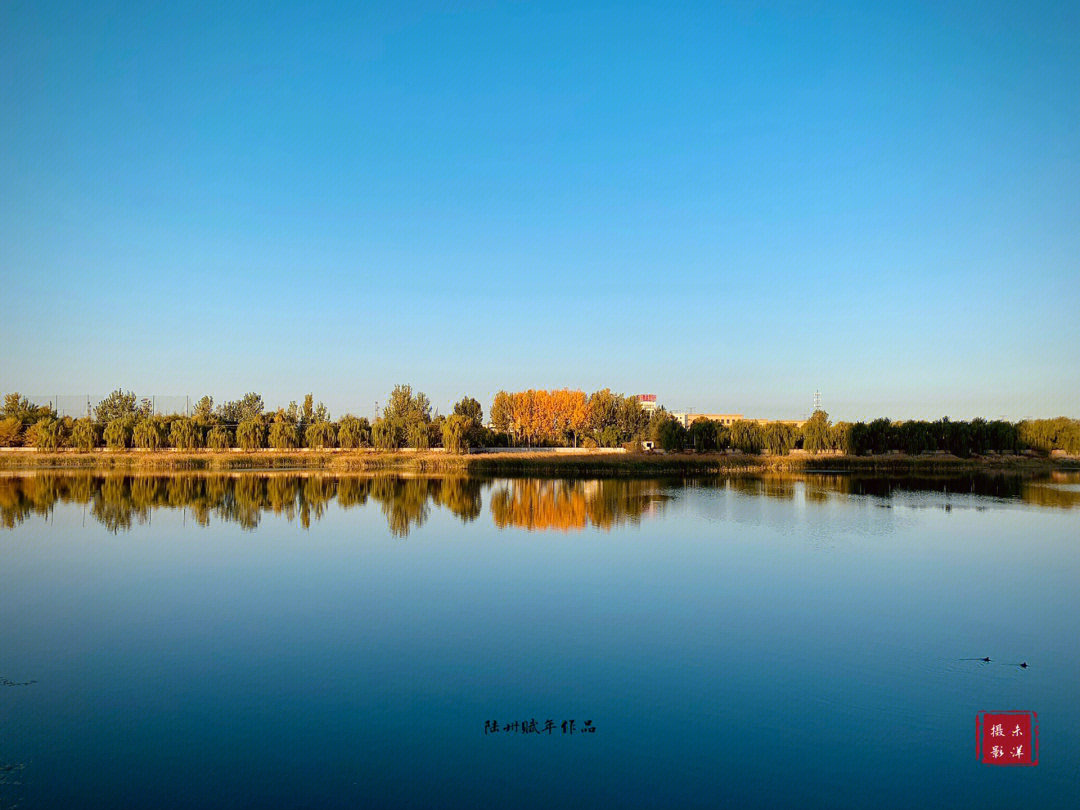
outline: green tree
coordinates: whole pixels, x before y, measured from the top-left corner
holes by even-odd
[[[62,423],[56,419],[46,416],[34,424],[34,434],[35,444],[38,450],[45,451],[55,450],[61,445],[64,438]]]
[[[839,451],[844,454],[849,454],[853,453],[851,440],[852,436],[852,424],[847,422],[838,422],[831,426],[829,433],[830,448]]]
[[[478,447],[483,445],[487,437],[487,431],[483,425],[483,413],[481,405],[475,398],[465,397],[454,405],[453,415],[464,417],[467,421],[465,441],[469,447]]]
[[[121,389],[117,389],[99,403],[94,410],[96,420],[100,423],[111,423],[115,420],[127,417],[134,417],[137,413],[135,392],[125,392]]]
[[[400,447],[400,441],[393,425],[386,418],[379,418],[372,424],[372,440],[375,447],[381,450],[394,450]]]
[[[422,392],[413,393],[411,386],[404,384],[396,385],[391,393],[383,415],[387,419],[399,419],[408,424],[419,422],[431,422],[431,405],[426,395]]]
[[[72,429],[71,442],[78,451],[89,452],[100,443],[100,437],[97,425],[91,418],[83,418],[75,421]]]
[[[197,400],[193,410],[192,416],[198,425],[205,427],[209,427],[217,422],[213,406],[213,397],[206,395]]]
[[[870,432],[867,424],[860,421],[848,426],[848,432],[846,438],[847,448],[847,452],[852,455],[863,455],[870,451],[872,447]]]
[[[829,416],[825,411],[817,409],[803,425],[800,431],[803,449],[811,453],[817,453],[829,449],[830,443],[830,429]]]
[[[5,396],[4,404],[0,411],[0,417],[17,419],[24,430],[46,417],[57,419],[58,415],[55,409],[50,405],[36,405],[18,393],[13,393]]]
[[[314,415],[315,407],[312,393],[305,394],[302,406],[299,413],[299,418],[293,420],[297,423],[298,439],[304,439],[308,428],[314,422]]]
[[[353,449],[370,445],[371,441],[371,429],[367,419],[350,415],[346,415],[341,418],[338,433],[338,440],[341,447],[345,449]]]
[[[762,439],[764,448],[774,455],[785,455],[793,449],[797,440],[797,430],[791,425],[776,421],[765,424]]]
[[[224,450],[230,448],[230,443],[228,431],[223,426],[214,426],[208,432],[206,438],[206,446],[211,449],[216,450]]]
[[[678,451],[684,448],[687,436],[687,431],[679,421],[674,418],[669,418],[659,423],[656,427],[655,440],[659,447],[667,451]]]
[[[764,446],[764,439],[761,427],[758,423],[747,420],[736,420],[730,427],[730,441],[732,446],[741,452],[749,454],[758,454]]]
[[[295,423],[286,412],[279,411],[270,427],[269,438],[270,446],[275,449],[282,450],[294,449],[298,447],[298,437]]]
[[[104,432],[104,440],[109,450],[120,450],[128,448],[131,443],[134,420],[134,414],[128,416],[113,418],[106,426]]]
[[[192,450],[199,446],[200,433],[194,420],[188,417],[179,417],[172,422],[169,436],[171,445],[175,448],[183,450]]]
[[[867,436],[869,443],[872,454],[882,454],[888,452],[892,443],[892,424],[889,418],[880,418],[872,421],[867,427]]]
[[[421,421],[416,421],[409,424],[407,430],[407,434],[409,445],[418,450],[427,449],[430,445],[430,437],[428,428],[428,424]]]
[[[915,455],[921,454],[933,449],[935,445],[932,426],[926,421],[910,420],[899,424],[894,427],[899,448],[908,454]]]
[[[238,424],[236,433],[237,437],[237,444],[241,449],[249,451],[258,449],[265,446],[265,428],[257,418],[250,417],[245,419]]]
[[[33,407],[27,398],[22,396],[17,392],[5,395],[3,408],[0,411],[0,416],[7,418],[17,418],[21,423],[28,417],[27,415],[32,411]]]
[[[501,433],[509,433],[510,428],[512,421],[512,399],[509,393],[505,391],[499,391],[495,396],[492,405],[490,416],[492,425],[495,430]]]
[[[588,397],[588,413],[587,428],[598,443],[602,446],[617,446],[619,442],[618,424],[619,398],[606,388],[595,392]],[[606,444],[602,435],[608,427],[612,428],[614,436],[614,444]],[[604,438],[611,439],[612,433],[610,433]]]
[[[427,426],[428,441],[430,447],[442,447],[442,433],[446,418],[437,412],[432,420]]]
[[[442,438],[443,446],[448,453],[461,454],[467,453],[469,449],[469,431],[475,423],[473,418],[461,413],[455,413],[445,420],[442,427]]]
[[[649,416],[642,408],[640,402],[636,396],[617,396],[616,405],[615,421],[621,440],[627,442],[639,439],[645,435],[648,428]]]
[[[423,392],[413,393],[411,386],[402,384],[395,387],[391,393],[382,418],[392,427],[394,434],[394,447],[400,447],[403,439],[407,440],[410,445],[419,449],[424,449],[431,445],[428,427],[431,422],[431,407],[429,399]]]
[[[317,421],[309,425],[305,433],[305,440],[306,446],[317,449],[330,448],[334,447],[337,442],[337,430],[333,424],[327,421]]]
[[[688,444],[699,452],[717,450],[717,422],[704,418],[700,418],[693,421],[690,425],[687,436]]]
[[[617,448],[620,444],[620,438],[617,427],[613,425],[608,425],[600,430],[595,439],[596,446],[607,448]]]
[[[132,435],[134,447],[146,450],[156,450],[164,444],[163,430],[157,419],[143,419],[134,426]]]
[[[258,393],[250,392],[240,400],[226,402],[217,408],[217,416],[223,422],[230,425],[237,425],[243,421],[256,419],[262,415],[264,408],[263,398]]]
[[[483,412],[481,404],[474,398],[466,396],[459,401],[454,405],[453,414],[465,417],[469,422],[477,424],[482,423]]]
[[[1019,448],[1019,434],[1016,426],[1004,420],[994,420],[989,423],[988,428],[990,439],[990,448],[999,453],[1015,453]]]

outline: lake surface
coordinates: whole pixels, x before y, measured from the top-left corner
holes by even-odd
[[[755,477],[702,480],[494,480],[243,473],[228,475],[41,475],[0,479],[0,808],[522,807],[1076,807],[1080,789],[1080,477],[1060,474],[1040,480],[999,477],[889,481],[841,476]],[[1038,712],[1039,762],[1036,767],[992,768],[976,759],[976,714],[997,709]]]

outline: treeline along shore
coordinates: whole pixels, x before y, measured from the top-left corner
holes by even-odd
[[[5,395],[0,419],[0,468],[310,469],[353,470],[413,470],[433,472],[580,474],[648,474],[804,470],[861,470],[896,471],[964,469],[976,466],[1017,467],[1075,466],[1080,460],[1080,420],[1063,417],[1015,422],[979,419],[834,422],[820,409],[802,424],[740,420],[727,424],[698,417],[687,426],[661,408],[647,413],[637,398],[600,390],[590,395],[571,390],[500,392],[495,396],[487,424],[479,401],[464,396],[447,416],[434,413],[426,395],[399,384],[374,422],[347,413],[336,419],[308,393],[301,404],[270,411],[256,392],[216,406],[209,395],[197,401],[190,413],[162,414],[132,392],[116,390],[83,417],[60,416],[50,405],[38,405],[15,393]]]

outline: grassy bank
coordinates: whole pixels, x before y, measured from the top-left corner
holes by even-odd
[[[0,470],[179,471],[206,470],[323,470],[331,472],[401,472],[471,474],[489,476],[516,475],[629,477],[784,472],[845,472],[884,475],[939,474],[971,472],[1031,472],[1060,469],[1080,470],[1080,459],[1019,456],[988,456],[963,459],[940,454],[911,456],[893,454],[878,456],[805,455],[765,456],[719,453],[628,454],[566,454],[541,452],[455,455],[438,452],[327,451],[183,452],[169,450],[152,452],[135,451],[55,452],[0,452]]]

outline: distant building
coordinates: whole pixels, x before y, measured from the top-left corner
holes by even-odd
[[[657,396],[654,394],[640,394],[636,396],[642,409],[646,413],[650,415],[658,409]]]
[[[676,420],[685,428],[689,428],[692,423],[702,419],[706,419],[720,424],[726,427],[730,427],[737,421],[744,420],[756,423],[763,426],[772,423],[778,423],[791,425],[797,429],[802,427],[806,420],[775,420],[755,418],[748,418],[739,413],[704,413],[682,412],[670,412],[670,416]],[[643,410],[650,415],[656,411],[659,407],[656,394],[638,394],[637,398]]]
[[[674,412],[670,415],[681,423],[684,428],[688,428],[694,421],[705,419],[717,422],[728,427],[736,421],[744,419],[743,414],[692,413]]]

